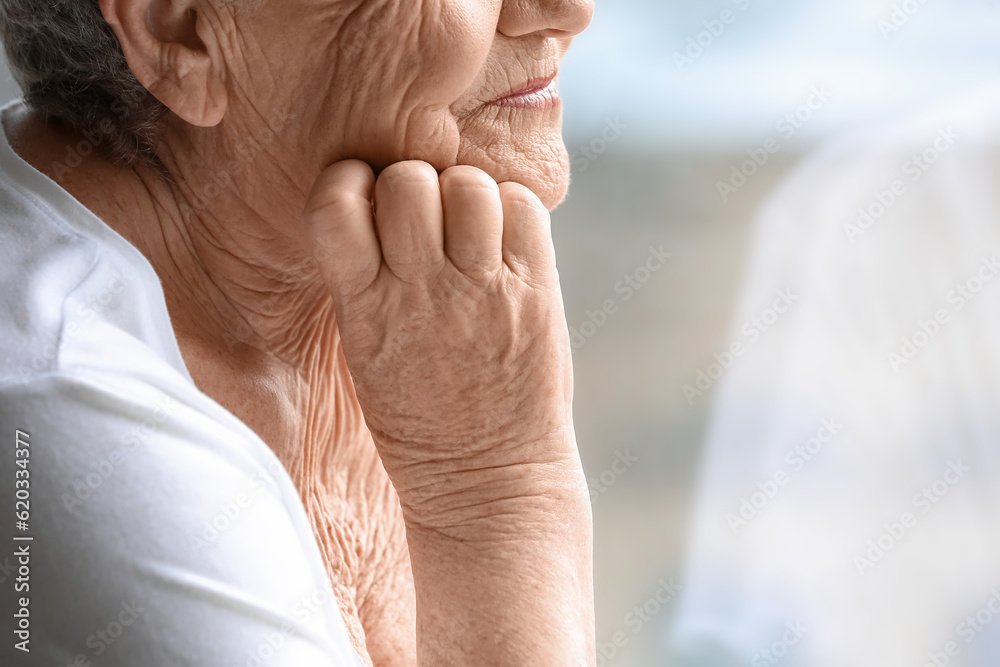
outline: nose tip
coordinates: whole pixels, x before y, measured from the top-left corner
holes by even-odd
[[[535,33],[542,33],[548,36],[574,36],[584,31],[590,24],[593,18],[595,9],[594,0],[504,0],[498,28],[502,33],[512,37]]]
[[[565,31],[573,35],[578,35],[588,28],[594,18],[595,6],[594,0],[570,0],[566,3],[571,5],[568,13],[570,14]]]

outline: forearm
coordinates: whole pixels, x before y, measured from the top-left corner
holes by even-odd
[[[592,527],[591,508],[585,485],[561,483],[476,506],[468,521],[450,523],[444,528],[407,521],[407,536],[416,590],[418,662],[421,666],[455,665],[577,667],[594,665],[594,624],[592,570]]]

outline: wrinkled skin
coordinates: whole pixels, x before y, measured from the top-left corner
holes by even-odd
[[[135,174],[94,157],[70,173],[53,173],[71,133],[28,115],[7,128],[16,151],[66,188],[146,254],[161,279],[181,350],[197,385],[254,429],[285,464],[302,495],[356,647],[378,666],[454,664],[593,664],[590,507],[572,431],[569,347],[546,213],[565,197],[569,162],[561,138],[561,107],[522,110],[488,103],[521,84],[554,73],[570,42],[591,20],[591,0],[266,0],[250,12],[209,0],[100,0],[134,74],[171,110],[158,151],[173,180],[140,168]]]
[[[551,210],[564,198],[568,184],[568,160],[561,136],[561,108],[529,112],[486,105],[518,84],[556,72],[572,37],[590,23],[590,0],[281,0],[246,14],[212,13],[202,16],[217,34],[204,42],[220,51],[231,70],[223,126],[231,147],[247,132],[257,132],[265,122],[291,112],[295,123],[269,151],[294,184],[309,186],[319,170],[342,158],[361,158],[378,170],[403,159],[427,161],[440,171],[454,164],[475,165],[498,181],[516,181],[532,189]]]

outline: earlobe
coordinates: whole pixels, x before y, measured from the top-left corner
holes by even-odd
[[[139,82],[155,97],[181,119],[193,125],[207,127],[217,125],[224,117],[228,101],[225,79],[225,63],[217,49],[212,28],[195,9],[196,0],[99,0],[101,11],[118,38],[129,67]]]

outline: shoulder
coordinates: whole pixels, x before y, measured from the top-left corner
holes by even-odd
[[[11,381],[26,381],[39,374],[63,370],[75,364],[90,364],[105,350],[112,356],[124,346],[135,351],[144,346],[147,352],[185,375],[184,365],[174,339],[160,283],[153,268],[134,247],[56,183],[15,154],[5,133],[0,131],[0,246],[5,249],[5,260],[0,265],[0,307],[13,317],[0,319],[0,386]],[[16,106],[3,109],[4,131],[10,131],[10,117],[17,110]]]
[[[297,491],[273,453],[247,426],[197,389],[183,363],[156,273],[138,251],[59,186],[16,156],[0,131],[0,245],[9,251],[0,267],[0,310],[12,314],[0,321],[0,436],[12,442],[0,451],[13,452],[15,433],[28,445],[24,464],[11,455],[0,458],[0,479],[27,481],[30,579],[17,594],[30,601],[34,664],[337,665],[357,664],[313,534]],[[0,502],[13,507],[17,492],[11,482],[0,485]],[[0,649],[0,663],[14,650],[7,642]],[[0,556],[0,579],[11,565]]]
[[[30,479],[30,581],[23,593],[30,596],[36,640],[32,652],[60,665],[76,654],[106,664],[244,664],[250,654],[281,652],[280,664],[349,664],[350,644],[307,520],[291,482],[269,450],[234,420],[228,422],[185,394],[130,378],[61,374],[51,374],[29,382],[0,388],[0,433],[13,441],[16,432],[30,453],[24,465],[7,455],[0,462],[1,477]],[[13,486],[0,486],[0,498],[13,506]]]

